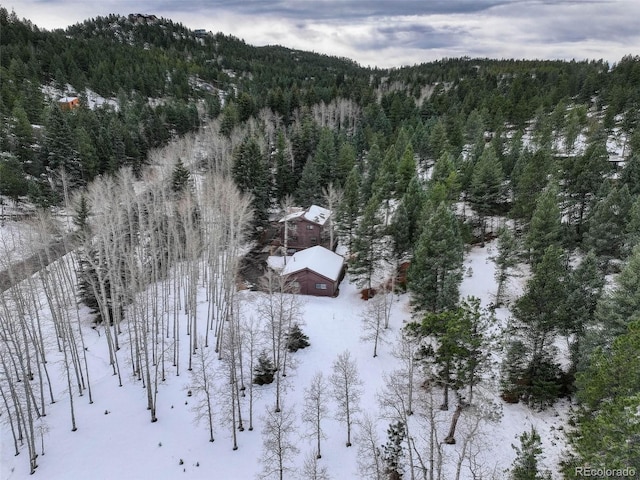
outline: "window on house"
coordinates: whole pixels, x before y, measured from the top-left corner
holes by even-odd
[[[308,223],[307,228],[307,230],[313,230],[314,228],[314,226],[313,225],[309,225]]]
[[[298,236],[296,235],[293,235],[289,236],[289,239],[295,241],[299,240],[298,239]]]
[[[326,290],[327,288],[327,284],[325,283],[316,283],[315,286],[316,289],[321,290]]]
[[[318,243],[317,237],[311,237],[310,239],[311,243],[316,244]]]

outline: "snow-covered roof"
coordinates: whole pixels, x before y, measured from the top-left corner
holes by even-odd
[[[78,97],[63,97],[58,100],[59,103],[69,103],[74,101],[78,99]]]
[[[303,217],[309,221],[323,226],[331,215],[331,210],[315,205],[311,205],[307,210],[301,211],[295,211],[288,214],[284,217],[279,220],[280,223],[291,220],[297,218]]]
[[[315,246],[296,253],[287,260],[287,263],[281,271],[281,275],[288,275],[306,269],[313,271],[331,280],[338,280],[344,263],[344,258],[328,249],[321,246]]]

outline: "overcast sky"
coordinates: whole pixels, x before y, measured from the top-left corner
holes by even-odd
[[[62,28],[88,18],[114,13],[124,14],[137,13],[153,14],[180,22],[190,28],[204,28],[211,31],[234,35],[253,45],[277,44],[292,48],[351,58],[364,66],[395,67],[437,60],[446,57],[469,57],[548,59],[604,59],[613,64],[626,54],[640,55],[640,0],[143,0],[136,2],[117,0],[4,0],[2,4],[21,18],[28,18],[41,28]]]

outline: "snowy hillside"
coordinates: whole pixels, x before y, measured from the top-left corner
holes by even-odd
[[[157,422],[151,423],[145,408],[146,391],[132,374],[131,365],[122,365],[123,386],[119,388],[108,362],[108,354],[102,328],[92,329],[83,308],[81,313],[93,401],[90,405],[86,391],[83,397],[74,396],[77,431],[71,432],[69,400],[61,355],[56,352],[53,331],[47,338],[51,340],[49,368],[54,386],[55,404],[47,405],[47,416],[37,423],[45,442],[44,455],[39,456],[36,477],[51,480],[132,478],[250,479],[262,472],[263,432],[266,412],[274,409],[274,384],[256,388],[254,431],[248,431],[247,397],[241,399],[245,430],[238,433],[238,450],[232,450],[231,426],[222,413],[225,385],[219,380],[220,394],[215,396],[214,431],[215,442],[209,443],[206,420],[194,425],[196,399],[188,394],[191,383],[185,360],[179,376],[169,369],[158,391]],[[364,388],[360,409],[376,419],[381,411],[377,398],[384,387],[384,375],[401,366],[391,352],[400,328],[411,316],[407,295],[395,296],[387,344],[381,347],[377,358],[372,358],[372,345],[361,341],[362,329],[360,316],[367,305],[346,277],[337,298],[303,297],[303,331],[310,337],[311,347],[291,354],[297,367],[288,371],[282,410],[294,414],[293,429],[286,433],[300,453],[287,459],[296,471],[286,478],[303,478],[302,467],[306,457],[314,452],[314,439],[305,436],[306,427],[301,420],[305,389],[316,372],[329,376],[335,356],[348,349],[357,363]],[[522,405],[502,405],[502,415],[497,423],[483,423],[468,448],[479,451],[478,463],[486,478],[503,478],[515,455],[511,445],[517,443],[517,436],[533,424],[543,437],[547,466],[553,469],[564,446],[561,429],[567,414],[566,404],[558,403],[556,407],[539,414]],[[326,467],[330,478],[358,478],[358,451],[361,444],[357,430],[353,447],[345,448],[345,426],[333,418],[337,406],[332,400],[323,427],[327,437],[322,442],[323,455],[318,465]],[[473,274],[464,279],[460,293],[480,297],[484,305],[490,304],[494,290],[493,264],[489,259],[492,244],[485,248],[474,248],[466,257],[465,268]],[[2,480],[27,479],[29,471],[25,448],[19,456],[14,456],[11,433],[5,419],[2,432]],[[445,478],[452,478],[463,441],[455,445],[442,445]],[[256,317],[260,293],[243,291],[241,295],[242,314],[245,318]],[[418,450],[425,449],[425,421],[418,406],[412,418],[412,428]],[[380,445],[384,444],[389,420],[377,418],[376,426]],[[437,412],[441,438],[445,436],[451,412]],[[204,317],[207,310],[206,296],[203,290],[198,299],[198,315]],[[458,431],[458,437],[464,437],[468,426],[463,414]],[[465,460],[459,478],[473,478]],[[488,399],[502,404],[496,392],[488,392]],[[500,308],[496,314],[503,322],[509,313]],[[188,341],[183,341],[181,356],[187,358]],[[121,350],[127,352],[126,335],[122,335]],[[421,386],[415,397],[427,395]],[[44,328],[51,328],[50,323],[43,318]],[[511,286],[514,292],[519,288],[515,280]]]

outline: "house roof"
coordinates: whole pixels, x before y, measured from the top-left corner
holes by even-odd
[[[331,215],[331,210],[316,205],[312,205],[306,210],[300,211],[296,211],[287,215],[279,220],[280,223],[294,219],[302,217],[309,221],[323,226]]]
[[[58,100],[59,103],[70,103],[74,101],[78,100],[78,97],[63,97]]]
[[[282,270],[280,275],[286,275],[298,272],[302,270],[307,269],[317,273],[322,276],[334,281],[338,280],[344,263],[344,258],[328,249],[321,246],[315,246],[310,248],[300,251],[291,256]]]

